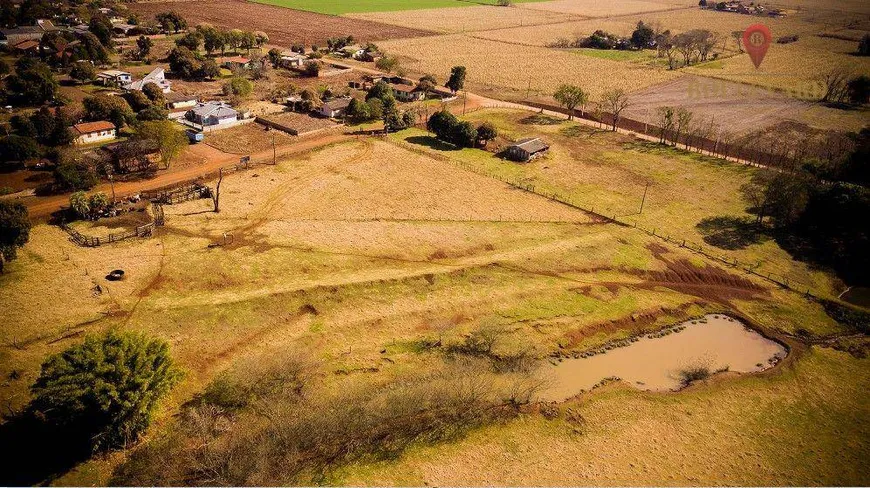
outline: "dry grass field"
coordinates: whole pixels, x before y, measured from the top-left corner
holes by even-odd
[[[298,41],[308,46],[312,44],[324,44],[329,37],[352,35],[358,39],[369,41],[427,35],[425,31],[336,16],[299,11],[241,0],[193,0],[195,1],[139,2],[130,5],[130,10],[144,17],[151,17],[160,12],[171,10],[179,12],[192,26],[203,22],[226,28],[240,28],[263,31],[268,34],[271,43],[287,46]]]
[[[352,485],[494,485],[701,485],[715,483],[730,485],[794,484],[799,485],[865,485],[868,469],[866,436],[870,433],[865,390],[870,384],[867,359],[859,360],[828,350],[811,349],[794,367],[764,378],[727,379],[677,394],[643,394],[626,387],[611,387],[562,406],[564,416],[552,420],[536,417],[524,418],[509,425],[486,428],[449,447],[420,447],[396,462],[354,465],[338,472],[330,482]],[[837,377],[851,378],[846,383]]]
[[[619,87],[631,92],[674,78],[680,74],[651,68],[538,47],[504,43],[462,35],[446,35],[411,39],[386,41],[378,44],[387,52],[401,57],[405,67],[415,72],[449,73],[451,67],[460,64],[465,65],[468,70],[469,89],[473,91],[493,90],[505,94],[524,95],[531,85],[532,93],[540,93],[549,96],[561,83],[573,83],[581,85],[594,98],[599,97],[608,88]],[[605,78],[599,75],[603,72],[612,73],[613,78]]]
[[[694,29],[709,29],[719,34],[730,52],[737,49],[730,32],[745,29],[751,22],[752,17],[728,14],[692,8],[666,12],[653,12],[596,19],[588,19],[551,25],[545,29],[532,27],[521,27],[483,32],[474,34],[490,39],[508,42],[520,42],[533,45],[543,46],[559,38],[572,39],[579,35],[588,35],[598,29],[629,37],[639,21],[653,25],[663,30],[671,30],[674,34]],[[784,18],[765,18],[764,22],[771,30],[774,37],[796,34],[806,35],[820,31],[830,24],[816,24],[796,16],[788,16]],[[843,26],[849,21],[842,20]]]
[[[520,9],[537,10],[578,15],[586,17],[602,17],[626,15],[647,12],[667,10],[686,7],[678,4],[678,2],[660,1],[630,0],[619,2],[602,2],[594,0],[554,0],[545,2],[534,2],[520,5]]]
[[[718,217],[746,218],[747,203],[743,201],[739,189],[755,172],[750,167],[639,141],[629,137],[545,117],[542,124],[525,112],[509,110],[484,110],[469,115],[467,119],[477,122],[486,120],[495,123],[502,133],[514,139],[535,135],[544,137],[552,148],[547,156],[521,166],[494,157],[491,153],[478,150],[447,151],[451,157],[472,166],[524,184],[532,184],[544,191],[556,192],[608,216],[615,216],[665,235],[706,245],[702,221]],[[786,276],[790,280],[837,295],[839,284],[825,272],[795,261],[770,238],[760,239],[732,249],[715,249],[720,255],[756,265],[757,269]],[[433,153],[445,153],[431,146],[431,140],[422,131],[402,133],[400,140]],[[647,181],[650,185],[642,215],[638,213]]]
[[[161,404],[144,439],[117,452],[101,454],[33,483],[66,486],[145,485],[431,485],[867,485],[870,481],[870,342],[859,326],[837,322],[821,301],[747,272],[774,273],[825,298],[837,297],[846,286],[832,271],[793,258],[770,233],[757,231],[741,188],[759,169],[528,110],[489,107],[483,97],[469,95],[466,122],[495,124],[500,136],[486,149],[458,149],[417,128],[381,136],[296,137],[252,123],[210,133],[172,163],[190,173],[253,153],[255,167],[222,177],[219,213],[208,198],[163,206],[166,222],[152,236],[91,248],[77,247],[57,225],[34,223],[30,240],[0,275],[0,403],[6,413],[24,408],[46,357],[107,331],[133,331],[166,341],[185,376]],[[757,18],[697,9],[697,0],[559,0],[519,3],[510,8],[488,6],[326,15],[237,0],[176,0],[130,4],[143,17],[172,8],[195,23],[266,31],[273,46],[320,43],[331,35],[351,35],[398,57],[409,78],[433,72],[441,82],[455,65],[466,66],[468,94],[552,102],[552,93],[563,82],[581,86],[595,103],[608,88],[623,88],[633,101],[623,116],[648,121],[661,105],[684,106],[736,133],[793,121],[824,129],[859,130],[868,122],[866,109],[846,111],[798,100],[813,96],[817,75],[839,65],[870,75],[870,61],[850,54],[869,27],[867,2],[856,0],[780,0],[792,10],[785,19],[764,19],[776,36],[799,34],[799,42],[773,45],[759,71],[729,36]],[[617,378],[560,403],[514,401],[540,372],[592,350],[601,350],[709,313],[729,313],[790,350],[788,358],[761,373],[721,372],[674,392],[644,392]],[[647,52],[623,54],[546,48],[547,43],[601,29],[628,36],[639,20],[676,32],[705,27],[720,34],[723,55],[702,65],[670,71]],[[261,115],[279,109],[271,100],[286,91],[329,89],[342,93],[365,69],[327,79],[302,79],[275,68],[240,105]],[[507,142],[539,136],[551,147],[543,156],[521,165],[495,155]],[[477,388],[498,407],[459,413],[452,401]],[[303,130],[335,126],[332,121],[279,112],[268,117]],[[173,82],[173,92],[217,95],[221,82]],[[678,244],[684,239],[742,267],[712,259]],[[74,223],[83,232],[109,233],[106,221]],[[111,222],[113,233],[148,216],[138,215]],[[402,434],[422,425],[437,425],[405,439]],[[116,268],[126,271],[121,282],[106,279]],[[274,137],[277,165],[257,164],[271,158]],[[544,196],[555,193],[575,207]]]
[[[266,131],[264,126],[256,123],[250,123],[208,133],[205,137],[204,143],[226,153],[248,155],[268,150],[272,148],[273,136],[275,145],[279,147],[297,141],[296,137],[281,131]]]
[[[870,59],[853,55],[858,46],[854,42],[807,35],[794,43],[785,45],[774,44],[769,50],[760,69],[756,70],[748,55],[736,56],[706,65],[701,65],[686,69],[686,72],[705,76],[775,89],[795,98],[817,100],[824,94],[824,86],[820,80],[822,76],[835,70],[845,69],[853,75],[870,75]]]
[[[351,14],[347,16],[376,22],[444,33],[453,33],[491,30],[523,26],[545,25],[576,20],[577,16],[565,13],[519,8],[508,8],[480,5],[482,6],[445,8],[404,11]]]
[[[500,348],[525,351],[539,360],[559,351],[580,350],[707,312],[731,310],[770,330],[793,334],[800,327],[822,336],[842,331],[817,305],[795,294],[746,279],[675,246],[666,247],[634,229],[600,222],[585,213],[452,165],[452,158],[468,158],[466,151],[446,151],[434,158],[415,132],[405,132],[406,141],[355,140],[223,178],[220,214],[211,212],[208,199],[164,207],[167,221],[155,237],[91,249],[74,247],[59,228],[37,225],[29,243],[0,279],[0,303],[6,311],[0,319],[0,376],[11,379],[0,384],[0,393],[11,409],[21,406],[45,356],[79,341],[84,334],[116,329],[140,331],[167,340],[187,375],[163,410],[145,446],[174,430],[175,413],[224,370],[255,372],[265,357],[288,358],[304,351],[316,365],[311,388],[347,390],[387,382],[411,371],[436,371],[448,364],[437,351],[427,352],[414,345],[437,338],[454,345],[487,323],[505,332]],[[549,420],[533,410],[436,447],[437,457],[419,442],[404,456],[371,464],[364,460],[329,468],[333,483],[394,483],[460,480],[483,483],[562,482],[668,481],[667,473],[705,485],[724,479],[740,482],[845,482],[855,480],[866,453],[866,364],[838,353],[814,350],[772,375],[727,380],[672,395],[644,394],[617,388],[557,407],[579,412]],[[741,180],[743,171],[672,153],[630,149],[622,138],[584,132],[562,138],[557,133],[571,126],[516,126],[517,113],[479,112],[513,136],[521,131],[544,132],[558,144],[550,157],[521,170],[555,175],[588,193],[612,178],[616,187],[603,187],[596,195],[627,193],[626,201],[635,198],[628,186],[642,176],[655,178],[649,212],[679,213],[658,198],[665,191],[698,197],[696,215],[741,210],[728,191],[710,192],[710,181],[727,174]],[[817,461],[804,471],[785,472],[766,440],[750,434],[749,426],[799,445]],[[106,484],[127,454],[95,459],[68,472],[56,484]],[[786,403],[801,423],[760,415],[770,405]],[[123,282],[107,282],[103,276],[113,268],[127,271]],[[844,453],[827,443],[835,430],[850,449]],[[812,410],[797,385],[815,385]],[[845,369],[861,371],[848,386],[838,382]],[[309,484],[316,480],[302,476],[271,482]],[[727,456],[748,455],[764,469]],[[825,414],[823,422],[812,422],[804,416]],[[844,462],[855,468],[832,470],[834,463]],[[692,174],[684,174],[689,162],[700,165]],[[586,419],[579,435],[572,421]],[[625,151],[619,162],[607,155]],[[672,225],[689,225],[688,216]],[[609,451],[600,449],[610,435]],[[597,163],[572,151],[588,153]]]
[[[625,117],[656,125],[656,110],[662,106],[685,107],[693,113],[695,121],[713,122],[720,130],[726,130],[735,136],[757,132],[784,122],[797,122],[817,129],[858,132],[865,126],[868,119],[867,109],[842,110],[815,103],[799,100],[763,87],[754,87],[741,83],[692,75],[686,75],[669,82],[654,86],[632,95],[631,104],[624,112]]]

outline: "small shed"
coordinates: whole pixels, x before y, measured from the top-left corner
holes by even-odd
[[[171,93],[166,97],[166,108],[172,110],[184,109],[186,108],[195,107],[199,100],[197,96],[193,95],[178,93]]]
[[[539,137],[531,137],[522,139],[507,147],[505,151],[506,156],[513,161],[526,162],[544,153],[549,149],[549,145],[545,144]]]

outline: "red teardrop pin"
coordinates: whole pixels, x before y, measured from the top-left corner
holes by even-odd
[[[762,24],[755,24],[746,29],[743,34],[743,42],[744,46],[755,66],[758,69],[763,60],[772,41],[772,36],[768,27]]]

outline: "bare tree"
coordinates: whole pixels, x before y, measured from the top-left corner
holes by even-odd
[[[617,129],[620,118],[620,114],[628,107],[630,103],[624,90],[620,89],[613,89],[605,92],[602,101],[605,107],[612,115],[612,131],[616,131]]]
[[[731,33],[731,37],[734,38],[737,44],[738,50],[739,53],[743,53],[742,40],[742,38],[744,33],[745,32],[737,30],[739,31],[732,31]]]
[[[848,81],[850,76],[848,71],[844,68],[840,67],[822,74],[819,80],[822,84],[825,91],[823,96],[820,101],[825,102],[839,103],[845,100],[848,92],[847,87]]]
[[[702,29],[693,31],[693,36],[696,44],[696,48],[699,53],[700,59],[702,61],[706,61],[718,41],[718,35],[709,30]]]
[[[689,32],[684,32],[674,37],[673,42],[674,47],[679,54],[683,57],[684,66],[690,66],[692,57],[695,51],[696,45],[693,35]]]
[[[679,107],[676,111],[675,138],[673,142],[675,147],[678,145],[680,137],[683,133],[689,133],[693,115],[693,113],[683,107]],[[686,149],[688,149],[688,136],[684,142],[686,145]]]
[[[660,144],[665,144],[668,139],[668,135],[673,128],[674,124],[675,108],[668,106],[660,107],[656,110],[657,119],[657,125],[660,131],[660,135],[659,139]]]
[[[222,167],[219,171],[219,175],[215,189],[212,193],[212,198],[214,206],[214,213],[220,213],[220,206],[219,208],[220,201],[220,189],[222,181],[223,176],[223,172]]]

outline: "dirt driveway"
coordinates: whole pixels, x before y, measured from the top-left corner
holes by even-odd
[[[174,164],[167,170],[159,172],[156,177],[147,180],[115,183],[115,193],[117,197],[129,196],[144,191],[153,190],[198,179],[239,161],[239,155],[226,153],[205,144],[196,144],[189,147],[180,158],[183,162],[179,164]],[[28,208],[31,219],[44,219],[68,204],[69,194],[44,197],[27,197],[20,199]],[[304,152],[348,139],[350,137],[342,134],[326,134],[320,137],[303,140],[279,149],[276,155],[281,158]],[[272,159],[273,154],[271,149],[250,155],[253,161],[267,161]],[[100,191],[110,195],[112,190],[108,182],[96,186],[92,191]],[[193,163],[197,161],[202,161],[201,165]]]

